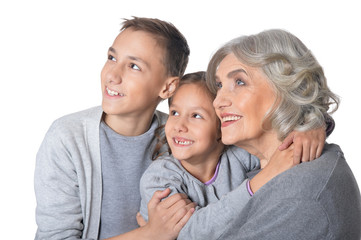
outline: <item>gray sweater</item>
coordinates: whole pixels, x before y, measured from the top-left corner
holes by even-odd
[[[208,184],[204,184],[185,170],[178,160],[169,155],[156,160],[150,165],[143,175],[140,182],[140,190],[142,198],[140,212],[145,219],[148,219],[147,205],[155,191],[170,188],[172,191],[170,195],[177,193],[184,193],[193,201],[197,203],[199,207],[204,207],[209,204],[218,201],[222,196],[239,187],[241,194],[240,193],[239,203],[245,205],[251,197],[247,190],[246,184],[247,172],[255,169],[259,169],[260,165],[259,160],[244,150],[234,146],[230,146],[222,155],[214,179]],[[217,230],[213,227],[212,231]],[[202,226],[204,229],[208,226]]]
[[[36,219],[38,227],[35,239],[97,239],[99,234],[100,219],[102,195],[102,176],[100,146],[99,133],[99,129],[103,112],[101,107],[96,107],[84,111],[68,115],[56,120],[49,129],[38,151],[35,172],[35,191],[37,200]],[[160,125],[164,124],[167,118],[166,114],[157,111],[155,113]],[[135,171],[141,171],[138,175],[142,174],[144,170],[139,168],[131,168]],[[133,161],[142,161],[142,159],[130,159]],[[134,180],[139,182],[139,178]],[[135,192],[132,194],[140,194]]]
[[[243,206],[238,200],[244,193],[244,187],[239,187],[225,195],[218,201],[196,211],[179,235],[179,239],[360,239],[361,219],[360,193],[355,180],[338,146],[334,145],[326,145],[322,157],[310,163],[305,163],[286,171],[269,182],[264,186]],[[100,106],[85,111],[69,115],[55,121],[47,133],[37,155],[37,161],[35,173],[35,190],[37,198],[37,205],[36,216],[38,227],[36,239],[97,239],[100,219],[102,186],[99,138],[99,127],[103,111]],[[157,112],[162,123],[166,120],[166,116]],[[221,230],[209,231],[213,226]]]
[[[348,165],[340,148],[336,145],[326,143],[322,156],[314,161],[298,165],[274,178],[266,184],[244,205],[238,200],[241,195],[238,188],[226,195],[219,201],[201,209],[195,212],[181,232],[178,239],[233,239],[251,240],[266,239],[294,239],[317,240],[326,239],[359,240],[361,236],[361,207],[360,192],[355,179]],[[218,231],[212,231],[215,227]]]

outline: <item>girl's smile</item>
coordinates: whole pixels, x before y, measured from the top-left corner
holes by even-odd
[[[175,146],[180,147],[184,147],[192,145],[195,142],[193,141],[185,138],[179,137],[173,137],[173,141],[174,139]]]
[[[205,85],[198,83],[189,83],[180,86],[173,97],[169,110],[170,111],[168,120],[166,124],[165,129],[167,140],[172,153],[176,159],[194,164],[196,163],[205,162],[211,158],[215,158],[218,162],[219,154],[219,146],[223,146],[219,139],[220,139],[220,135],[219,122],[212,104],[213,98],[209,97],[208,91]]]

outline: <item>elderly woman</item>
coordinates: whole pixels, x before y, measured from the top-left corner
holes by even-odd
[[[227,43],[216,52],[209,63],[207,74],[208,86],[217,94],[214,105],[218,116],[221,120],[222,140],[227,145],[235,145],[244,149],[261,159],[267,164],[264,169],[251,180],[249,186],[254,194],[244,209],[224,222],[226,209],[237,209],[237,201],[231,198],[232,192],[227,196],[229,200],[207,206],[191,218],[179,236],[180,240],[185,232],[196,232],[194,222],[205,222],[215,224],[207,228],[222,229],[222,232],[206,232],[198,228],[198,239],[221,239],[361,239],[361,208],[360,193],[355,179],[339,146],[326,143],[321,156],[313,162],[307,162],[293,167],[290,161],[281,164],[271,161],[271,156],[279,153],[278,147],[284,138],[293,130],[305,131],[322,126],[328,111],[337,109],[339,100],[329,89],[322,68],[310,51],[298,38],[283,30],[270,30],[254,35],[237,38]],[[261,188],[257,185],[257,176],[264,174],[275,164],[279,164],[282,173],[273,178]],[[225,226],[217,226],[216,217]],[[220,208],[218,204],[223,204],[224,208]]]

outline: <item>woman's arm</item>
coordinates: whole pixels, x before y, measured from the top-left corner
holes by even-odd
[[[206,239],[208,240],[215,239],[219,239],[222,234],[229,226],[231,222],[238,218],[244,209],[247,205],[251,197],[247,189],[247,178],[243,183],[234,190],[222,196],[220,200],[204,207],[196,210],[191,217],[188,222],[179,233],[178,240]]]
[[[250,180],[249,185],[253,194],[257,191],[264,185],[273,178],[285,171],[298,164],[294,162],[294,146],[293,144],[285,150],[281,151],[277,149],[265,167],[256,175]]]
[[[241,185],[221,198],[220,200],[196,211],[185,226],[181,231],[178,237],[178,240],[187,239],[218,239],[226,229],[227,230],[232,221],[240,217],[245,209],[251,197],[250,192],[249,194],[247,186],[248,178]],[[265,184],[274,177],[286,170],[294,166],[293,155],[294,153],[292,144],[288,149],[281,151],[277,150],[270,160],[268,165],[255,176],[250,182],[250,186],[254,194]]]
[[[260,167],[260,161],[256,156],[252,155],[245,150],[239,147],[235,146],[228,146],[226,150],[223,154],[226,154],[231,161],[237,161],[241,163],[246,173],[247,172],[248,172],[259,169]]]
[[[316,201],[300,199],[285,199],[269,202],[265,199],[263,200],[268,203],[262,207],[262,211],[254,212],[245,220],[235,219],[224,232],[220,238],[221,239],[232,239],[253,240],[295,239],[319,240],[322,239],[334,239],[333,233],[333,229],[330,230],[330,223],[327,214],[322,206],[318,203]]]

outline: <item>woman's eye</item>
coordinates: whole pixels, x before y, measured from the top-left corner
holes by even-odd
[[[242,80],[238,79],[236,80],[236,84],[240,86],[245,84]]]
[[[196,113],[194,114],[193,114],[192,118],[193,116],[193,118],[202,119],[202,116]]]
[[[132,63],[131,65],[130,63],[130,67],[135,70],[140,70],[140,69],[137,65]]]
[[[115,57],[111,56],[113,55],[108,55],[108,60],[110,60],[115,62],[116,61]]]
[[[171,117],[172,116],[178,116],[179,114],[177,111],[173,110],[170,112]]]
[[[218,89],[222,88],[222,83],[220,82],[216,82],[215,85]]]

